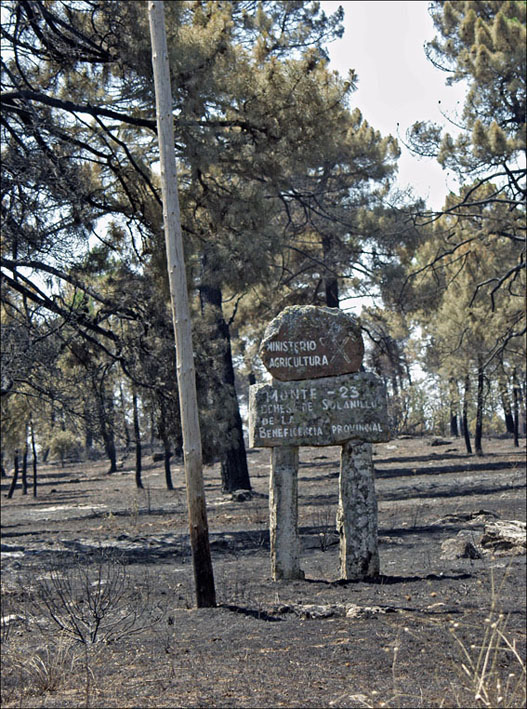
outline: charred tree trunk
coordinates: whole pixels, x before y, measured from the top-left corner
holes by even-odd
[[[85,430],[85,448],[88,453],[90,452],[93,447],[93,431],[90,425],[88,424],[87,423]]]
[[[110,463],[109,475],[117,471],[117,459],[114,434],[113,417],[113,391],[108,397],[106,394],[104,382],[98,382],[92,379],[95,398],[96,398],[100,432],[103,440],[105,451]]]
[[[163,441],[164,447],[164,465],[166,486],[169,491],[174,489],[172,480],[170,460],[172,455],[170,443],[167,439]]]
[[[243,431],[242,421],[235,386],[235,378],[229,327],[223,316],[222,305],[222,294],[220,288],[202,284],[200,288],[200,294],[202,313],[211,313],[213,325],[212,345],[217,353],[221,384],[221,391],[215,393],[222,399],[221,413],[227,425],[226,445],[221,454],[221,466],[222,486],[223,492],[231,492],[238,489],[251,489]]]
[[[482,443],[483,421],[484,397],[484,369],[480,360],[478,364],[477,391],[476,404],[477,402],[476,415],[475,444],[475,451],[476,455],[481,456],[483,455]]]
[[[135,389],[132,394],[133,418],[133,424],[135,444],[135,480],[137,488],[143,489],[142,476],[142,457],[141,440],[137,396]]]
[[[451,411],[450,418],[450,435],[453,437],[459,437],[458,420],[457,413],[455,413]]]
[[[150,439],[149,441],[151,450],[153,450],[156,438],[156,432],[155,419],[154,406],[151,402],[149,409],[150,434]]]
[[[501,402],[504,414],[505,424],[507,433],[513,435],[514,433],[514,417],[511,405],[510,397],[506,382],[500,377],[499,387]]]
[[[33,497],[37,498],[37,456],[35,439],[33,422],[31,421],[30,427],[31,433],[32,460],[33,482]]]
[[[338,282],[337,278],[327,278],[325,282],[325,289],[326,303],[327,307],[335,308],[339,308],[339,295]]]
[[[18,480],[19,470],[19,452],[17,448],[14,453],[14,469],[12,481],[7,495],[8,499],[12,498]]]
[[[121,408],[121,412],[125,437],[125,446],[127,451],[130,447],[131,441],[131,437],[129,428],[126,416],[126,405],[123,388],[121,379],[119,382],[119,393]]]
[[[166,484],[167,490],[174,490],[172,481],[170,460],[171,456],[171,448],[169,430],[167,423],[168,417],[168,412],[166,404],[162,394],[159,397],[160,419],[159,417],[158,434],[163,444],[164,456],[164,467]]]
[[[50,436],[55,428],[56,422],[56,414],[54,405],[53,403],[51,411],[51,416]],[[44,450],[42,456],[42,460],[45,465],[47,463],[50,451],[50,446],[47,446]]]
[[[117,471],[117,458],[115,442],[114,423],[114,408],[113,393],[111,390],[107,400],[107,420],[106,433],[105,448],[109,459],[110,465],[109,473],[113,473]]]
[[[117,471],[117,455],[115,445],[115,441],[113,431],[109,426],[102,435],[104,443],[105,451],[109,461],[110,465],[108,472],[109,475]]]
[[[525,388],[525,380],[522,384],[517,378],[517,385],[519,404],[519,415],[521,423],[521,431],[523,435],[527,435],[527,417]],[[520,431],[520,424],[519,429]]]
[[[506,431],[509,434],[514,434],[515,428],[515,422],[514,415],[510,412],[505,412],[504,410],[504,412]]]
[[[459,394],[455,380],[451,378],[449,382],[450,396],[450,435],[454,437],[459,437],[458,421],[459,401]]]
[[[472,448],[470,438],[470,433],[468,425],[468,409],[470,386],[470,377],[468,373],[465,378],[463,400],[462,423],[463,432],[466,449],[468,454],[472,454]]]
[[[22,491],[23,495],[27,495],[28,491],[27,474],[28,447],[28,436],[29,432],[28,428],[28,424],[26,424],[26,430],[25,441],[22,459]]]
[[[325,301],[327,307],[339,308],[339,291],[338,280],[333,267],[333,247],[331,237],[325,234],[322,238],[322,243],[323,259],[327,269],[326,273],[324,275]]]
[[[518,383],[516,368],[513,373],[513,426],[514,446],[519,448],[519,414],[520,406],[519,408],[520,391]]]
[[[91,402],[87,397],[84,399],[83,410],[84,442],[86,455],[89,457],[91,453],[94,444],[93,411],[93,399]]]

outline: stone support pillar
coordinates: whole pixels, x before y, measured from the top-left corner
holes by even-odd
[[[273,579],[295,579],[304,578],[304,574],[299,567],[300,543],[298,531],[298,447],[294,446],[273,447],[271,454],[270,496],[269,500],[270,524],[271,563]]]
[[[378,534],[377,523],[377,502],[374,483],[374,474],[372,458],[372,446],[370,442],[348,441],[341,447],[341,465],[339,481],[339,503],[337,515],[337,526],[340,537],[340,570],[342,579],[359,580],[379,574]]]

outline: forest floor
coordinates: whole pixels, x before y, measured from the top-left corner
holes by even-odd
[[[3,707],[420,707],[525,706],[526,556],[507,549],[488,551],[480,543],[486,522],[497,520],[526,520],[525,438],[516,449],[511,440],[484,440],[485,457],[466,456],[462,440],[400,439],[374,446],[379,516],[380,577],[362,582],[339,581],[339,543],[334,529],[338,492],[339,448],[304,448],[300,450],[299,517],[305,580],[273,582],[270,574],[268,520],[269,450],[249,451],[252,500],[238,501],[222,493],[218,465],[205,468],[208,515],[218,608],[194,610],[193,574],[187,530],[185,493],[181,466],[173,465],[174,491],[165,490],[162,463],[144,465],[144,490],[135,489],[132,454],[121,471],[107,476],[105,462],[40,467],[37,499],[18,490],[7,500],[8,478],[2,486],[2,703]],[[441,543],[461,536],[472,543],[464,557],[447,559]],[[97,643],[81,642],[97,626]],[[69,628],[71,637],[60,632],[58,622]]]

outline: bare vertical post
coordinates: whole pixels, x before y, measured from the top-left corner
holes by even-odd
[[[298,532],[298,447],[294,446],[273,447],[271,455],[270,498],[269,502],[270,524],[271,561],[273,580],[305,578],[299,564],[300,542]]]
[[[341,446],[341,465],[339,481],[339,503],[337,517],[337,525],[340,536],[340,558],[341,578],[353,581],[379,575],[378,533],[377,524],[377,502],[375,490],[371,442],[349,441]]]
[[[177,373],[181,414],[190,538],[193,559],[197,607],[215,607],[215,591],[209,541],[203,480],[201,439],[199,425],[192,343],[192,338],[178,200],[171,90],[163,1],[155,0],[148,3],[148,9],[152,49],[152,59],[155,87],[158,136],[160,156],[165,237],[177,356]]]

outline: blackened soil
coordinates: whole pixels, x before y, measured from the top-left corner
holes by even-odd
[[[380,578],[348,583],[339,579],[338,536],[334,532],[339,464],[339,448],[301,449],[299,480],[299,514],[305,581],[271,581],[267,523],[269,452],[261,449],[249,454],[253,499],[239,502],[222,493],[218,465],[204,470],[218,608],[194,610],[193,574],[187,529],[183,470],[173,466],[174,491],[164,489],[164,473],[157,463],[145,466],[143,491],[134,487],[133,455],[119,472],[107,476],[104,462],[41,468],[37,499],[18,491],[7,501],[8,479],[2,486],[2,614],[3,618],[2,699],[5,707],[237,707],[484,706],[477,693],[491,706],[522,706],[525,650],[525,555],[506,551],[491,553],[479,545],[485,524],[496,519],[525,521],[525,440],[515,449],[511,440],[485,440],[485,457],[466,456],[459,440],[432,447],[432,439],[399,439],[374,447],[379,509]],[[50,612],[68,627],[68,607],[88,625],[94,614],[89,605],[111,587],[112,599],[105,608],[95,644],[86,645],[61,636]],[[481,551],[480,558],[442,558],[441,543],[462,533]]]

